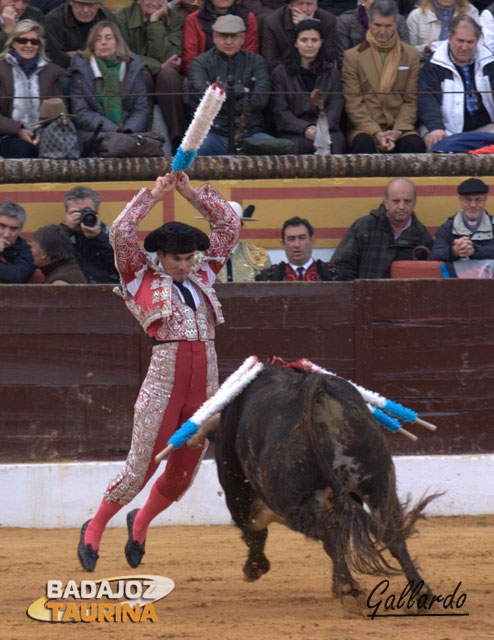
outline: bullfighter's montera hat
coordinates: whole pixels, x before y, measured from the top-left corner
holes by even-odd
[[[169,222],[156,229],[148,234],[144,241],[144,248],[151,253],[160,250],[164,253],[181,254],[191,253],[197,250],[204,251],[208,249],[210,244],[208,236],[203,232],[197,228],[187,224],[179,222]]]

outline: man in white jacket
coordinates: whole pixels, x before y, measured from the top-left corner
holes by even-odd
[[[422,133],[428,150],[447,136],[463,132],[480,131],[494,132],[494,100],[492,94],[494,86],[494,56],[488,49],[479,43],[481,28],[475,20],[468,16],[457,16],[450,22],[448,40],[441,43],[431,58],[423,66],[419,75],[418,115]]]

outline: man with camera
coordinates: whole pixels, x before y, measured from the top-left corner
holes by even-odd
[[[74,248],[75,257],[86,278],[89,283],[118,283],[119,277],[114,265],[114,252],[109,242],[108,227],[99,219],[98,210],[101,200],[100,195],[88,187],[82,186],[76,186],[65,195],[64,200],[66,221],[62,225],[68,229],[69,235]]]

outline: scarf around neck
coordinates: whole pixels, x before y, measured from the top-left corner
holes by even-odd
[[[384,94],[392,90],[394,83],[396,79],[398,66],[401,54],[400,40],[396,31],[387,42],[383,43],[377,41],[368,29],[366,36],[366,40],[371,48],[373,60],[380,78],[379,90],[382,94],[378,97],[382,103],[386,97]],[[384,64],[383,64],[380,52],[387,52]]]
[[[9,52],[17,61],[20,67],[27,77],[28,77],[37,70],[38,64],[41,58],[38,52],[32,59],[26,59],[21,56],[16,50],[12,49]]]
[[[109,58],[102,58],[95,56],[96,63],[102,75],[102,84],[98,94],[103,106],[104,116],[119,126],[122,126],[122,108],[121,89],[119,77],[120,63],[115,54]]]
[[[447,39],[448,35],[448,29],[449,23],[453,16],[456,10],[456,2],[450,7],[444,7],[439,4],[437,0],[433,0],[433,8],[436,15],[441,24],[441,30],[439,36],[439,40],[443,40]]]

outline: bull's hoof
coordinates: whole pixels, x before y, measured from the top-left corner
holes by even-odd
[[[263,557],[254,561],[248,560],[245,564],[243,569],[244,575],[244,580],[248,582],[252,582],[258,580],[259,578],[270,570],[270,562],[264,555]]]
[[[353,614],[362,616],[367,614],[367,599],[366,594],[360,591],[352,590],[350,593],[341,594],[341,603],[345,611]]]

